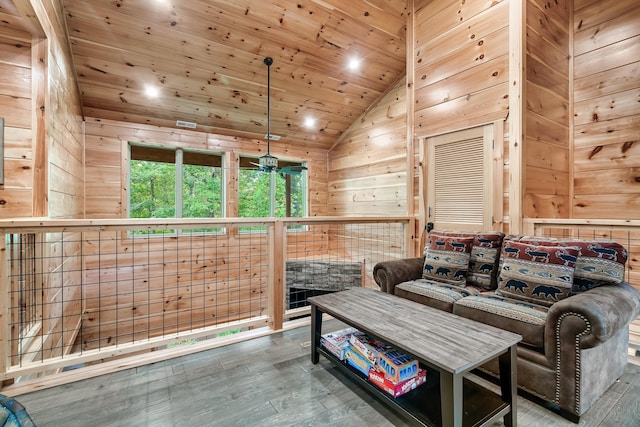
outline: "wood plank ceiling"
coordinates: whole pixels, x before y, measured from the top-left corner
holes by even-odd
[[[197,122],[198,130],[263,139],[267,129],[267,68],[262,61],[269,55],[275,60],[271,68],[271,134],[282,136],[281,140],[327,150],[375,99],[405,73],[406,0],[188,0],[62,0],[85,116],[169,127],[175,127],[177,120]],[[353,57],[361,59],[361,69],[355,73],[349,70],[346,63]],[[159,88],[159,96],[152,100],[144,93],[147,84]],[[316,118],[316,125],[310,130],[303,125],[307,116]]]

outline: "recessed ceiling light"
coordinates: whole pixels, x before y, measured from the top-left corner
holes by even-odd
[[[361,62],[359,58],[355,57],[351,57],[348,62],[348,67],[351,71],[355,71],[359,70]]]
[[[315,118],[311,117],[307,117],[304,123],[305,127],[309,128],[313,128],[314,127],[316,122]]]
[[[147,85],[145,88],[145,94],[149,97],[154,98],[158,97],[160,92],[158,88],[154,86],[150,85]]]

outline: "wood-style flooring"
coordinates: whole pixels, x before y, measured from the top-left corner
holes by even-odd
[[[37,426],[91,427],[114,426],[369,426],[406,426],[406,422],[346,378],[322,356],[319,364],[313,365],[310,360],[310,330],[308,326],[208,351],[21,395],[14,397],[25,407]],[[629,364],[624,375],[581,419],[580,426],[595,427],[640,427],[640,366]],[[523,427],[570,426],[576,425],[519,396],[518,401],[518,424]],[[324,322],[325,330],[336,330],[344,325],[334,320]]]

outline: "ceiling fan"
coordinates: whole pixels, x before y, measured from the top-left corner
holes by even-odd
[[[259,167],[262,172],[270,172],[274,171],[283,174],[298,174],[307,169],[304,165],[289,165],[278,168],[278,158],[270,154],[270,140],[275,137],[270,132],[270,68],[273,63],[273,59],[270,57],[266,57],[263,62],[267,67],[267,81],[268,85],[267,102],[267,133],[265,137],[267,141],[267,153],[259,158],[259,163],[251,163],[254,165]]]

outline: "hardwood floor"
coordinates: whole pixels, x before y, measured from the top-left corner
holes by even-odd
[[[309,344],[310,331],[308,326],[167,361],[16,396],[38,426],[90,427],[105,426],[352,426],[403,426],[408,424],[338,372],[332,364],[321,357],[319,365],[311,365]],[[640,427],[640,366],[629,364],[623,377],[583,416],[579,425],[589,427]],[[518,424],[525,427],[568,426],[576,425],[519,396],[518,401]],[[327,331],[339,329],[342,325],[334,319],[324,323]]]

